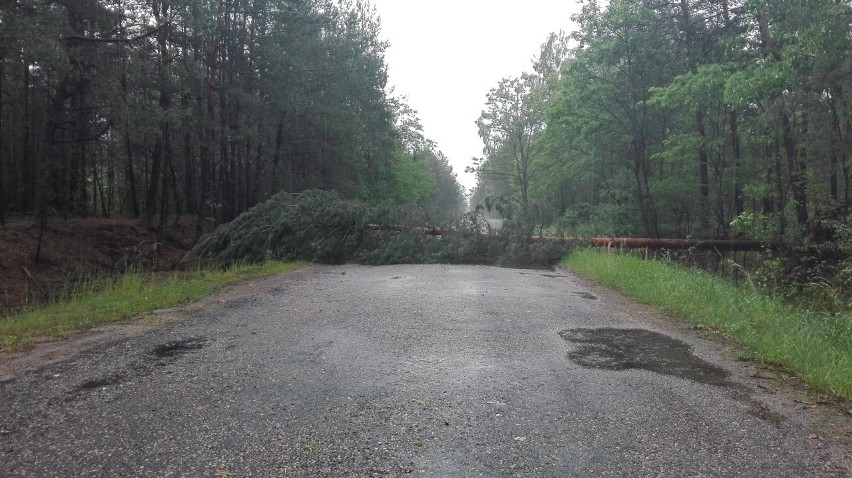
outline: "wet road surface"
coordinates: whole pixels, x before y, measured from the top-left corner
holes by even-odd
[[[819,439],[785,410],[773,410],[771,397],[723,360],[714,346],[642,317],[641,308],[589,287],[563,271],[533,271],[474,266],[317,267],[265,281],[260,292],[207,308],[185,321],[138,337],[99,346],[71,360],[44,367],[2,382],[0,393],[0,476],[431,476],[436,477],[551,476],[848,476],[843,449]]]

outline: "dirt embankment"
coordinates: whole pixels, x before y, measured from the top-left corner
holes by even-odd
[[[132,267],[147,271],[165,271],[183,267],[181,260],[195,239],[195,216],[183,216],[176,223],[170,220],[170,226],[161,235],[147,227],[142,220],[121,218],[50,218],[44,237],[39,261],[35,260],[38,246],[39,228],[36,219],[31,217],[12,217],[0,229],[0,312],[47,300],[78,280],[121,273]]]

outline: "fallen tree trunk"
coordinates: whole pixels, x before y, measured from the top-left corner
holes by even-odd
[[[419,232],[425,235],[439,236],[452,231],[447,231],[430,227],[412,227],[400,225],[367,224],[366,229],[372,231],[384,231],[407,232]]]
[[[680,250],[686,249],[732,251],[758,251],[765,250],[767,246],[759,241],[743,240],[722,240],[688,239],[642,238],[620,238],[598,237],[589,239],[569,237],[552,237],[534,236],[530,239],[534,242],[557,242],[565,244],[584,245],[599,247],[637,249],[657,249]]]
[[[675,250],[693,249],[698,250],[741,251],[758,251],[765,250],[769,246],[759,241],[745,240],[697,239],[647,238],[619,238],[601,237],[589,238],[538,236],[531,236],[530,240],[535,243],[554,242],[569,245],[632,249],[645,249],[656,250],[660,249]],[[431,227],[411,227],[400,225],[391,225],[369,224],[366,229],[376,231],[417,232],[427,235],[438,236],[454,232],[450,230],[444,230]]]

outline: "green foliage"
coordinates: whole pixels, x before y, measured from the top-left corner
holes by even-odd
[[[574,19],[578,27],[561,70],[551,79],[555,93],[534,107],[546,112],[545,131],[532,139],[542,171],[529,185],[531,204],[548,203],[555,213],[541,216],[545,226],[572,228],[587,234],[597,229],[619,229],[631,235],[690,237],[729,237],[736,232],[760,232],[760,238],[791,244],[803,241],[812,218],[839,205],[850,211],[852,180],[852,102],[845,86],[852,71],[849,18],[852,11],[849,2],[794,1],[733,3],[704,1],[650,3],[636,0],[587,3]],[[619,216],[614,227],[578,222],[574,205],[589,205],[604,217]],[[626,219],[613,211],[630,209]],[[735,219],[738,230],[730,230]]]
[[[768,243],[772,243],[778,236],[779,226],[778,217],[773,214],[765,214],[757,212],[745,212],[734,218],[731,224],[733,230],[740,234],[750,238]]]
[[[569,206],[556,223],[556,234],[586,238],[599,236],[620,237],[628,237],[639,228],[635,223],[635,210],[625,205],[613,204],[608,203],[595,206],[588,203],[579,203]]]
[[[362,189],[361,197],[367,203],[379,205],[409,205],[418,204],[436,188],[436,180],[425,161],[400,152],[395,155],[393,160],[379,168],[376,179]]]
[[[792,73],[788,65],[781,63],[764,63],[732,74],[728,80],[724,95],[725,101],[735,107],[740,108],[746,108],[752,105],[763,104],[776,97],[783,91],[791,86],[790,77]]]
[[[211,234],[201,239],[187,256],[213,259],[224,264],[261,262],[269,257],[284,260],[304,260],[329,263],[341,263],[353,257],[360,244],[367,225],[373,217],[370,209],[362,204],[344,200],[336,193],[317,190],[310,190],[296,195],[280,193],[248,210],[233,221],[222,226]]]
[[[846,399],[852,398],[852,310],[834,314],[816,312],[808,308],[798,308],[755,290],[745,290],[737,288],[720,279],[699,271],[681,269],[658,262],[646,261],[634,256],[600,253],[584,250],[571,253],[562,264],[583,275],[616,288],[640,300],[699,324],[709,325],[738,341],[754,359],[787,367],[816,389],[833,393]]]
[[[374,8],[364,1],[303,0],[278,2],[238,0],[165,2],[88,0],[63,2],[12,2],[0,9],[0,220],[7,210],[26,213],[54,210],[60,213],[143,216],[150,225],[162,230],[173,215],[195,214],[222,224],[279,191],[298,192],[314,188],[338,191],[345,198],[361,198],[373,205],[409,204],[444,212],[459,209],[460,187],[448,164],[418,129],[416,113],[388,92],[384,52],[388,42],[380,38],[380,24]]]
[[[780,259],[779,290],[790,298],[809,303],[809,307],[817,310],[842,314],[852,314],[852,246],[852,219],[841,210],[827,211],[815,219],[814,224],[809,230],[802,247],[783,255]]]
[[[361,254],[359,258],[362,263],[374,265],[396,263],[495,263],[497,252],[493,247],[495,235],[489,232],[481,214],[469,212],[456,221],[448,221],[442,224],[440,229],[453,232],[439,236],[423,234],[420,230],[408,227],[401,231],[389,231],[385,233],[372,235],[370,242]],[[394,219],[409,219],[398,216]]]
[[[648,104],[656,104],[677,110],[682,109],[693,111],[702,104],[716,97],[723,89],[730,76],[732,65],[710,64],[700,66],[694,71],[690,71],[677,76],[667,86],[651,88],[652,96]]]
[[[188,255],[227,264],[244,262],[253,263],[269,258],[334,263],[356,260],[366,264],[421,263],[464,263],[548,267],[555,263],[566,251],[564,246],[553,243],[530,243],[530,225],[512,224],[498,234],[491,231],[481,211],[467,213],[459,218],[433,222],[425,209],[380,206],[369,207],[361,203],[343,200],[336,193],[313,190],[297,195],[280,194],[257,206],[202,239]],[[424,225],[436,224],[441,235],[424,233]],[[367,227],[372,224],[379,226],[378,230]]]
[[[448,232],[440,236],[425,235],[417,231],[396,232],[375,237],[373,243],[360,254],[360,261],[366,264],[419,263],[472,264],[493,265],[508,267],[525,267],[550,268],[566,253],[566,246],[556,243],[534,243],[530,241],[529,227],[523,224],[509,223],[498,233],[490,232],[481,211],[464,214],[459,220],[445,224],[442,229]]]

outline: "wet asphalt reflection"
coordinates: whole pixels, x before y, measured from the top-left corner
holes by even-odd
[[[653,331],[636,329],[596,328],[579,328],[560,331],[559,335],[568,342],[577,344],[576,348],[568,353],[569,359],[581,366],[606,370],[616,370],[641,369],[705,384],[725,386],[730,386],[729,372],[696,357],[686,343]]]
[[[407,265],[375,267],[345,265],[317,267],[248,284],[209,301],[189,317],[141,335],[103,343],[73,356],[0,382],[0,477],[61,476],[202,476],[331,478],[346,477],[575,477],[603,476],[850,477],[842,450],[801,422],[796,405],[784,406],[783,397],[731,364],[711,345],[658,318],[653,312],[579,280],[566,271],[518,270],[479,266]]]

